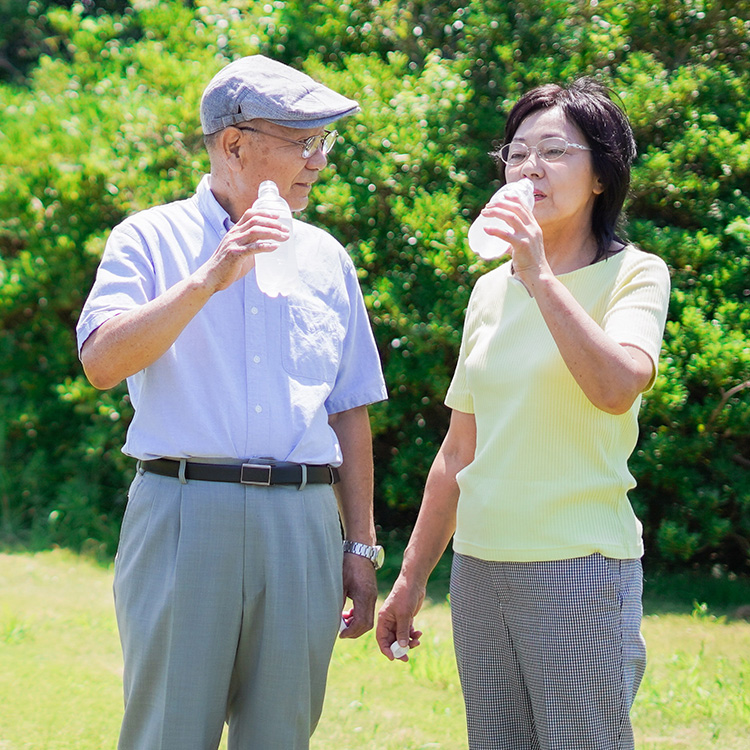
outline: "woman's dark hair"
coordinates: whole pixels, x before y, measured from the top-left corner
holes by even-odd
[[[594,172],[604,187],[603,192],[595,197],[592,219],[592,228],[597,244],[596,262],[606,256],[613,240],[621,241],[616,232],[622,209],[630,184],[630,169],[636,154],[635,142],[630,124],[624,112],[612,101],[606,88],[593,79],[584,77],[576,80],[566,88],[555,84],[542,85],[528,92],[519,99],[510,112],[505,129],[505,144],[510,142],[524,119],[534,112],[543,109],[559,107],[567,119],[575,124],[582,132],[591,151]]]

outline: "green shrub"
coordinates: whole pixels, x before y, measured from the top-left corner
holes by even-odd
[[[241,55],[261,52],[298,66],[360,102],[363,112],[339,124],[343,137],[323,181],[316,186],[307,218],[328,227],[349,249],[358,267],[391,394],[390,402],[372,407],[377,479],[376,518],[387,529],[409,525],[414,517],[427,471],[448,424],[442,400],[456,360],[466,302],[475,279],[489,268],[465,250],[467,225],[499,183],[488,152],[502,135],[505,115],[521,92],[540,83],[591,73],[609,83],[633,122],[640,155],[635,167],[626,230],[636,244],[665,258],[672,272],[673,296],[659,378],[643,404],[641,438],[631,465],[640,484],[631,497],[644,523],[649,556],[671,564],[723,565],[748,574],[750,457],[748,303],[750,126],[748,2],[588,2],[512,0],[421,2],[359,0],[304,2],[112,2],[108,5],[34,3],[34,30],[19,13],[12,18],[18,33],[0,32],[0,55],[17,61],[23,75],[6,74],[0,130],[0,438],[0,511],[4,536],[113,550],[132,463],[119,452],[131,410],[123,387],[101,394],[86,384],[75,356],[74,326],[110,227],[135,210],[190,194],[208,163],[201,147],[197,106],[203,86],[220,66]]]

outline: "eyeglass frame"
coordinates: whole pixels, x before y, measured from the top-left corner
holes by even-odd
[[[550,136],[540,140],[536,145],[532,146],[519,141],[514,141],[504,144],[494,152],[501,161],[508,166],[513,167],[518,167],[525,163],[531,154],[532,150],[536,151],[538,157],[543,161],[548,163],[556,161],[560,159],[568,153],[568,149],[572,147],[580,150],[589,151],[593,151],[590,147],[571,142],[560,136]],[[549,140],[555,140],[565,142],[565,148],[560,155],[552,159],[544,157],[539,150],[539,145]],[[503,151],[514,145],[522,146],[526,149],[526,153],[524,157],[520,162],[511,164],[503,155]]]
[[[321,150],[324,155],[329,153],[335,144],[338,133],[335,129],[330,131],[326,130],[321,134],[311,136],[305,139],[297,140],[258,129],[252,126],[246,126],[234,125],[235,129],[255,132],[303,147],[302,158],[307,159],[311,157],[316,151]],[[313,148],[312,143],[317,141],[319,145]],[[331,144],[326,149],[326,143]]]

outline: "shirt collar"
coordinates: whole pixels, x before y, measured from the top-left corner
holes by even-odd
[[[196,194],[200,210],[219,236],[223,236],[233,225],[230,217],[226,210],[220,205],[210,188],[210,174],[205,174],[197,187]]]

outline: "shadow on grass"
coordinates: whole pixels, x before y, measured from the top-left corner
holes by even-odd
[[[750,607],[750,577],[730,577],[723,571],[719,576],[697,571],[675,571],[644,563],[644,614],[689,614],[699,608],[708,613],[718,616],[726,615],[732,617],[740,607]],[[379,592],[383,596],[387,595],[398,574],[408,537],[404,532],[396,531],[380,535],[381,543],[386,547],[386,560],[378,575]],[[448,596],[452,555],[449,547],[434,570],[428,583],[427,597],[434,602],[444,602]]]

